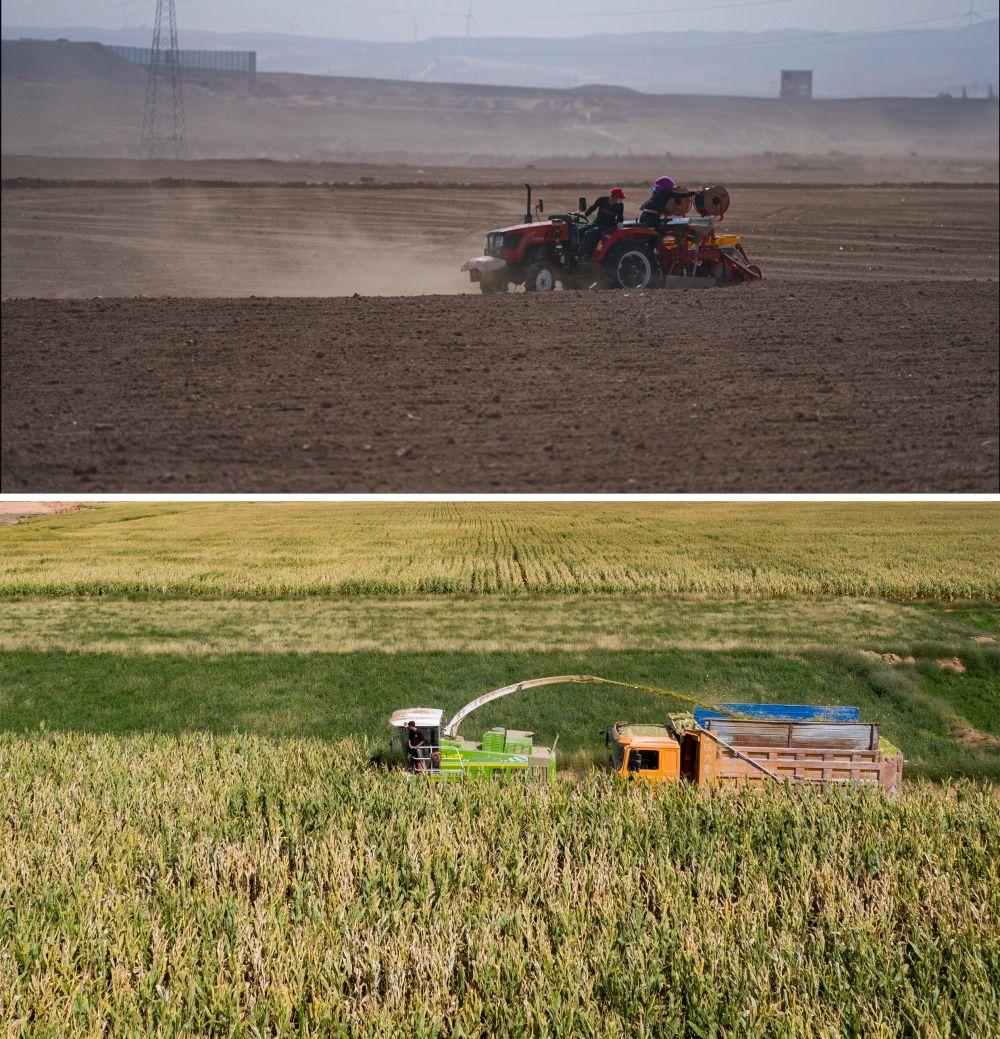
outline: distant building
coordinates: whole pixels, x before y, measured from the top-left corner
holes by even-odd
[[[780,97],[784,99],[810,99],[812,95],[812,70],[781,70],[781,78]]]
[[[176,51],[177,67],[182,77],[195,79],[217,76],[245,76],[251,85],[255,85],[257,57],[256,51],[189,50],[180,49]],[[148,70],[152,57],[152,48],[145,47],[110,45],[108,48],[127,60]],[[173,52],[164,49],[161,60],[168,63],[173,59]]]

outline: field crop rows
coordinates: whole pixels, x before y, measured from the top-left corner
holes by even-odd
[[[980,506],[734,505],[280,505],[144,505],[104,506],[4,529],[0,581],[0,729],[24,733],[40,729],[129,735],[138,732],[254,733],[274,738],[362,736],[383,741],[387,714],[404,704],[427,703],[451,711],[490,688],[545,674],[590,673],[662,687],[704,699],[857,704],[907,755],[908,777],[1000,777],[1000,734],[995,691],[1000,660],[1000,570],[993,550],[999,521],[995,510]],[[483,711],[476,724],[530,727],[549,745],[558,737],[562,763],[604,760],[598,731],[615,720],[658,721],[664,705],[647,697],[590,690],[513,699]],[[827,597],[829,588],[870,589],[877,598]],[[648,589],[696,589],[686,599]],[[880,654],[908,660],[893,667]]]
[[[197,655],[231,653],[572,652],[584,649],[611,651],[641,650],[806,652],[823,650],[889,652],[902,656],[960,656],[970,649],[986,649],[1000,640],[1000,605],[989,603],[944,603],[812,598],[748,600],[583,594],[556,596],[534,595],[480,597],[252,599],[196,599],[30,598],[4,601],[0,607],[0,649],[38,652]]]
[[[0,571],[0,596],[124,596],[297,598],[315,596],[475,595],[541,593],[629,594],[644,593],[720,596],[866,596],[905,599],[1000,599],[1000,567],[995,550],[1000,528],[996,510],[987,505],[759,505],[706,504],[570,505],[342,505],[280,504],[115,506],[40,520],[6,531]]]
[[[719,1037],[794,1039],[984,1037],[998,1020],[1000,794],[988,787],[910,788],[895,800],[861,792],[738,795],[620,788],[604,775],[537,789],[518,784],[436,788],[364,770],[363,749],[351,742],[199,737],[0,736],[0,811],[9,835],[0,845],[0,1016],[19,1034],[392,1036]]]
[[[281,1036],[651,1039],[981,1039],[1000,1014],[1000,880],[995,852],[1000,830],[1000,726],[996,709],[1000,624],[996,510],[975,506],[591,506],[108,505],[3,529],[0,589],[0,1017],[12,1036]],[[553,787],[507,783],[437,787],[369,764],[386,745],[389,712],[418,702],[453,711],[479,693],[530,676],[588,672],[718,700],[855,704],[907,753],[906,782],[898,798],[860,790],[731,792],[625,787],[602,766],[608,753],[596,731],[615,720],[662,721],[664,700],[602,685],[511,697],[477,712],[467,736],[497,723],[531,729],[558,751],[562,773]]]

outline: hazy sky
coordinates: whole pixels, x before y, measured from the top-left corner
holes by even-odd
[[[598,33],[626,33],[646,30],[689,29],[758,31],[788,28],[851,31],[881,28],[919,29],[923,19],[928,27],[943,28],[962,24],[970,0],[702,0],[617,0],[472,0],[470,21],[468,0],[357,0],[340,3],[329,0],[176,0],[182,47],[184,27],[231,32],[258,31],[395,41],[443,35],[477,35],[575,36]],[[155,0],[0,0],[3,26],[82,26],[114,29],[152,25]],[[974,0],[976,10],[993,19],[999,7],[994,0]]]

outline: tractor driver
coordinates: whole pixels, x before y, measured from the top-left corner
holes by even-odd
[[[412,718],[406,725],[406,740],[408,763],[412,771],[424,771],[425,763],[425,739]]]
[[[698,193],[694,191],[678,192],[674,180],[666,175],[658,178],[650,188],[651,195],[642,205],[640,211],[640,223],[653,227],[657,227],[663,218],[670,203],[676,199],[693,197]]]
[[[616,187],[611,190],[610,195],[598,197],[584,214],[587,218],[596,212],[593,222],[583,229],[581,240],[581,256],[586,256],[591,254],[602,237],[609,231],[617,227],[624,219],[624,202],[626,196],[622,188]]]

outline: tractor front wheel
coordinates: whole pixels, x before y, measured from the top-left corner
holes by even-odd
[[[556,290],[557,270],[553,265],[544,260],[532,260],[525,267],[525,291],[530,292],[550,292]]]
[[[649,287],[653,279],[655,268],[654,259],[648,250],[635,246],[626,246],[613,251],[603,264],[605,278],[609,288],[619,288],[628,291],[640,291]]]
[[[506,274],[500,274],[485,272],[480,275],[479,284],[481,294],[488,295],[502,294],[508,292],[508,283]]]

